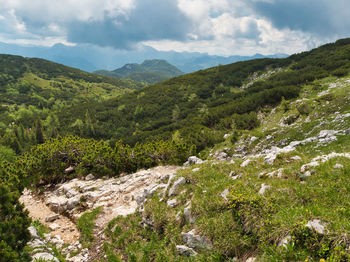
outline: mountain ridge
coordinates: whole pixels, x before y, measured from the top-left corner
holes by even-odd
[[[152,84],[166,80],[183,74],[179,69],[169,63],[165,60],[159,59],[154,59],[150,60],[145,60],[140,64],[134,63],[126,64],[122,67],[112,71],[100,70],[94,72],[101,75],[102,75],[120,78],[132,79],[132,80],[140,82],[145,82],[149,84]]]

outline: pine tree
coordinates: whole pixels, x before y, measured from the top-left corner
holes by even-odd
[[[41,144],[45,142],[44,136],[42,128],[42,125],[40,119],[38,118],[35,123],[35,132],[36,142],[39,144]]]

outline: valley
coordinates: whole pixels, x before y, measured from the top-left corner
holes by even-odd
[[[1,78],[0,155],[0,188],[2,200],[1,214],[11,214],[0,219],[0,251],[6,261],[28,261],[32,258],[40,261],[220,261],[346,261],[350,259],[349,219],[350,197],[350,39],[342,39],[309,51],[280,59],[260,59],[219,66],[180,76],[156,84],[144,86],[137,82],[91,74],[45,61],[3,55],[0,65]]]

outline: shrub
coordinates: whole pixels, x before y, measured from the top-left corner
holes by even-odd
[[[17,161],[17,165],[22,165],[28,179],[35,184],[41,184],[56,183],[60,181],[92,173],[97,177],[118,175],[123,172],[133,172],[140,168],[148,168],[160,164],[178,164],[182,163],[193,153],[194,149],[183,144],[178,144],[172,141],[154,141],[143,144],[136,144],[134,148],[119,142],[112,148],[102,141],[98,141],[91,139],[84,139],[74,136],[69,136],[64,138],[51,139],[43,144],[33,147],[32,150]],[[73,172],[64,172],[69,167],[73,167]]]
[[[19,195],[18,191],[14,190],[10,191],[9,187],[3,183],[0,183],[0,261],[4,262],[17,261],[31,261],[27,253],[23,250],[30,238],[30,235],[28,229],[31,221],[28,217],[28,212],[24,210],[24,206],[18,202]]]

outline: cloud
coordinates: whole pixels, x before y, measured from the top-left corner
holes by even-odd
[[[292,53],[306,50],[320,44],[348,36],[350,24],[349,8],[345,0],[185,0],[62,0],[58,1],[36,0],[0,0],[0,41],[49,45],[56,43],[75,44],[93,44],[98,46],[129,50],[145,44],[161,50],[198,51],[224,55],[239,54],[252,54],[259,52],[264,54],[281,52]]]
[[[258,1],[251,1],[251,6],[256,12],[258,14],[270,20],[277,29],[285,29],[296,30],[320,36],[329,37],[336,35],[344,35],[349,34],[350,21],[348,0],[306,0],[272,0],[268,1],[264,0]]]
[[[68,40],[77,43],[90,43],[105,46],[113,46],[119,48],[131,48],[141,41],[166,39],[177,40],[185,40],[192,28],[192,21],[183,13],[179,9],[175,0],[139,0],[135,2],[135,7],[129,10],[125,15],[121,15],[110,17],[105,17],[104,20],[99,21],[75,22],[69,25],[68,30]]]

